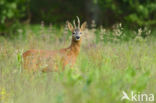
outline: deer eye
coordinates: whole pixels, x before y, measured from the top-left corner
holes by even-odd
[[[72,33],[75,34],[75,32]]]

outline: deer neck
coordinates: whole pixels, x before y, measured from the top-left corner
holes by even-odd
[[[72,40],[70,47],[69,48],[71,53],[72,51],[72,54],[75,54],[76,57],[79,53],[80,51],[81,42],[81,38],[79,41],[75,41],[73,37]]]

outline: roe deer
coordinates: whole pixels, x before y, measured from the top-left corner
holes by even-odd
[[[67,23],[68,29],[72,32],[72,36],[71,45],[67,48],[62,49],[58,50],[50,51],[52,50],[36,50],[32,49],[27,51],[24,53],[23,52],[24,68],[28,70],[35,71],[39,69],[40,69],[44,72],[52,71],[56,71],[58,70],[58,66],[61,65],[62,69],[65,69],[65,67],[68,63],[69,64],[72,66],[76,61],[76,59],[80,51],[81,41],[82,32],[83,32],[86,27],[86,24],[88,23],[84,22],[80,28],[80,21],[78,17],[77,18],[78,22],[78,26],[76,26],[75,21],[75,20],[73,21],[74,27],[68,20]]]

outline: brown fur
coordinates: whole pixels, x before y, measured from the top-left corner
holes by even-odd
[[[52,62],[57,62],[62,64],[63,68],[64,69],[67,64],[69,64],[73,65],[75,62],[78,55],[80,51],[81,40],[79,41],[74,41],[74,39],[72,39],[72,43],[71,43],[70,47],[59,50],[54,51],[46,50],[29,50],[24,53],[23,52],[24,64],[24,68],[27,69],[32,69],[30,70],[36,71],[36,70],[41,68],[44,64],[40,62],[45,62],[41,60],[45,60],[46,64],[48,64],[48,66],[46,66],[43,70],[44,72],[49,71],[54,71],[58,69],[58,65],[57,65]]]
[[[53,71],[58,71],[59,66],[60,66],[64,69],[67,64],[71,66],[73,66],[76,61],[76,59],[80,51],[81,42],[81,38],[77,42],[72,36],[72,41],[70,46],[67,48],[62,49],[58,50],[50,51],[52,50],[29,50],[24,53],[23,54],[24,64],[24,68],[31,71],[38,71],[36,70],[40,69],[44,72]],[[73,29],[72,24],[68,23],[68,27],[71,32],[73,32],[74,28]],[[81,30],[85,28],[86,22],[85,25],[83,25],[81,26]]]

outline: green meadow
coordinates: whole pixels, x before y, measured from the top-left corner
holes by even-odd
[[[106,29],[102,27],[97,29],[93,27],[85,31],[82,37],[83,38],[82,43],[81,50],[76,63],[72,68],[68,67],[63,71],[44,73],[40,71],[34,73],[30,73],[23,69],[22,64],[23,59],[21,55],[25,51],[29,49],[33,49],[54,50],[64,48],[70,46],[71,36],[72,34],[63,26],[59,28],[52,25],[46,26],[42,25],[27,25],[23,26],[23,29],[18,29],[16,34],[9,36],[11,37],[0,36],[0,103],[132,103],[132,101],[126,100],[121,101],[122,93],[124,91],[130,96],[132,91],[137,94],[145,93],[148,94],[154,94],[156,97],[156,38],[154,35],[156,32],[147,28],[135,30],[130,30],[123,28],[121,24],[116,25],[111,29]]]

